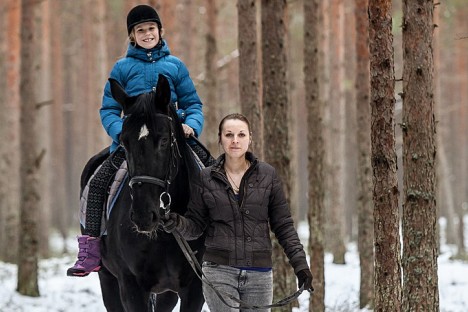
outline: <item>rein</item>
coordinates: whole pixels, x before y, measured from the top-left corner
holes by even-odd
[[[231,308],[236,309],[265,309],[283,306],[297,299],[301,295],[304,290],[304,284],[294,293],[280,300],[275,303],[268,305],[261,306],[253,305],[242,300],[238,299],[230,294],[223,291],[218,290],[208,279],[204,274],[200,265],[197,260],[195,256],[196,253],[192,251],[186,240],[183,237],[176,228],[172,233],[177,242],[196,275],[201,281],[209,286],[216,294],[221,301],[226,305]],[[236,302],[240,305],[238,306],[233,306],[227,302],[223,295]]]

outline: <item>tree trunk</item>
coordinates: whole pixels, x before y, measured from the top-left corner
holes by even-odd
[[[446,222],[444,225],[445,230],[444,243],[449,244],[455,244],[457,241],[456,236],[457,226],[455,222],[456,208],[456,190],[454,186],[457,182],[454,178],[456,169],[453,160],[458,158],[453,148],[456,146],[457,136],[451,133],[453,124],[452,116],[454,116],[455,109],[460,103],[454,100],[454,90],[459,88],[453,85],[456,79],[447,79],[447,77],[452,77],[455,70],[453,62],[454,56],[454,46],[453,33],[456,33],[453,23],[449,22],[447,11],[459,12],[459,8],[454,8],[447,4],[446,6],[437,6],[437,12],[434,16],[440,20],[435,32],[437,42],[434,46],[435,86],[435,101],[437,121],[437,153],[439,170],[438,175],[438,196],[437,200],[440,216],[445,217]]]
[[[36,24],[35,32],[34,36],[39,44],[35,50],[35,63],[37,66],[37,71],[34,77],[34,90],[35,98],[38,108],[35,118],[37,120],[36,127],[36,141],[38,142],[37,149],[44,153],[44,164],[50,162],[50,147],[53,136],[50,135],[50,123],[52,97],[51,92],[52,79],[51,72],[51,56],[50,48],[51,44],[50,29],[48,22],[50,13],[49,1],[41,1],[37,3]],[[40,257],[48,258],[49,254],[49,238],[51,226],[50,221],[52,191],[50,193],[49,176],[53,172],[45,166],[41,166],[37,174],[40,180],[37,191],[41,195],[37,223],[43,227],[38,233],[37,239],[39,243],[38,248]]]
[[[216,6],[216,1],[212,0],[206,0],[206,6],[207,10],[206,19],[207,24],[206,41],[205,63],[206,67],[206,72],[204,84],[206,96],[204,103],[205,127],[205,135],[207,146],[210,151],[216,151],[218,144],[218,133],[217,129],[218,123],[218,112],[219,103],[217,97],[217,68],[216,63],[218,58],[216,32],[218,10]]]
[[[436,227],[437,218],[436,205],[436,170],[435,159],[436,153],[433,87],[433,59],[432,50],[433,28],[433,1],[416,2],[404,0],[403,5],[403,116],[402,125],[403,139],[404,199],[402,224],[403,242],[403,311],[410,311],[422,310],[427,311],[439,311],[439,300],[438,291]]]
[[[7,167],[5,161],[1,161],[0,164],[0,261],[5,261],[4,256],[4,251],[6,248],[6,234],[4,230],[6,222],[5,223],[7,209],[5,204],[6,198],[8,193],[6,189],[8,184],[6,177],[6,171]],[[1,2],[0,5],[0,64],[6,64],[7,47],[8,43],[6,39],[7,35],[7,13],[8,3]],[[7,117],[9,114],[0,114],[0,140],[5,141],[4,135],[7,128]],[[5,95],[7,90],[6,85],[6,79],[0,79],[0,94]],[[6,145],[0,145],[0,159],[4,159],[7,152]],[[2,96],[0,100],[0,111],[6,111],[6,103]],[[7,70],[5,66],[0,66],[0,77],[6,77]]]
[[[99,111],[102,101],[103,87],[107,80],[109,74],[108,65],[109,61],[108,54],[109,49],[106,30],[106,15],[108,11],[108,7],[105,0],[94,0],[90,2],[93,7],[91,15],[91,31],[90,62],[91,67],[89,72],[90,76],[88,80],[90,84],[90,97],[88,110],[91,114],[88,120],[89,128],[92,132],[90,141],[89,148],[90,155],[93,155],[101,150],[109,144],[110,140],[107,134],[103,129],[100,118]]]
[[[394,64],[392,42],[392,33],[391,0],[376,0],[369,2],[369,16],[371,95],[371,156],[373,172],[373,182],[374,186],[373,195],[374,208],[375,258],[374,282],[375,290],[375,299],[374,310],[379,311],[397,312],[401,310],[401,270],[399,220],[397,166],[396,162],[394,108],[395,103],[394,94],[395,87]]]
[[[323,62],[320,52],[321,24],[322,4],[320,0],[304,1],[304,70],[305,100],[307,107],[307,131],[308,153],[308,199],[309,246],[308,251],[310,256],[311,270],[314,277],[314,292],[309,301],[309,311],[320,312],[325,311],[324,240],[324,195],[325,189],[324,180],[325,155],[323,121],[324,107],[321,96],[320,87],[323,67],[319,64]]]
[[[467,73],[468,69],[468,62],[466,56],[466,45],[461,43],[463,41],[466,43],[467,37],[464,40],[457,40],[454,51],[456,56],[455,58],[457,82],[458,86],[456,90],[457,98],[456,102],[458,107],[456,111],[455,124],[455,140],[457,147],[455,151],[456,159],[455,168],[457,168],[455,172],[456,190],[456,206],[458,223],[457,240],[457,257],[464,259],[468,258],[466,252],[464,216],[466,215],[468,208],[468,202],[467,198],[468,190],[468,180],[467,176],[468,167],[467,163],[468,155],[467,132],[467,102],[468,92],[466,87],[468,83]],[[467,33],[467,25],[465,17],[468,12],[466,4],[458,3],[456,14],[456,19],[455,28],[457,34]]]
[[[86,131],[81,125],[87,124],[79,107],[81,106],[88,110],[88,107],[81,97],[82,89],[81,79],[83,79],[80,72],[83,65],[81,55],[83,48],[77,49],[77,43],[82,44],[82,40],[76,40],[81,37],[81,27],[75,27],[82,22],[82,6],[81,2],[76,2],[61,1],[62,11],[62,18],[67,22],[62,23],[61,30],[63,32],[62,43],[65,48],[63,56],[63,86],[64,84],[63,92],[64,102],[63,106],[64,122],[64,136],[65,174],[66,204],[64,208],[68,210],[66,214],[74,217],[68,220],[69,223],[75,225],[75,231],[78,231],[79,227],[78,217],[79,211],[79,184],[81,171],[89,155],[87,151],[84,138]]]
[[[330,246],[334,264],[345,264],[345,259],[346,247],[344,243],[345,230],[344,219],[344,156],[344,110],[343,87],[344,73],[343,60],[343,4],[341,0],[332,0],[329,7],[330,25],[331,34],[329,44],[329,61],[330,79],[329,98],[330,120],[329,150],[330,174],[328,177],[330,180],[330,208],[328,212],[329,229],[330,233]]]
[[[50,156],[50,161],[54,168],[54,173],[49,176],[54,195],[51,197],[52,219],[52,223],[56,225],[58,231],[65,240],[68,236],[70,214],[70,209],[67,209],[65,186],[66,177],[65,146],[64,107],[65,109],[63,86],[64,75],[63,70],[64,65],[63,60],[63,37],[61,25],[62,25],[62,6],[60,1],[51,1],[52,11],[58,15],[54,18],[50,19],[51,27],[51,43],[52,47],[51,51],[53,60],[52,65],[52,74],[54,78],[53,97],[51,120],[51,131],[49,135],[55,138],[51,141]],[[64,253],[66,249],[67,244],[64,244]]]
[[[344,35],[344,62],[344,113],[344,151],[343,155],[344,177],[343,212],[345,228],[344,234],[345,241],[357,241],[357,217],[358,213],[357,209],[358,193],[358,181],[357,170],[358,166],[357,131],[356,90],[353,83],[356,77],[356,18],[354,13],[355,1],[344,1],[344,14],[343,21],[346,27],[342,27]]]
[[[355,0],[356,32],[357,36],[356,43],[356,52],[357,66],[355,82],[356,91],[357,133],[358,163],[358,244],[360,263],[360,292],[359,305],[361,309],[367,306],[372,307],[374,294],[373,280],[374,262],[374,231],[373,216],[372,193],[372,171],[370,159],[371,153],[371,138],[370,131],[371,127],[370,98],[369,48],[369,35],[368,31],[369,27],[368,13],[368,0]]]
[[[178,7],[179,23],[177,29],[171,30],[174,32],[189,34],[193,34],[197,33],[198,27],[200,25],[195,25],[195,14],[197,11],[195,0],[179,0],[180,3]],[[193,67],[198,63],[202,56],[197,54],[197,45],[195,40],[196,36],[186,35],[188,36],[181,36],[180,44],[179,49],[180,53],[181,53],[179,57],[184,61],[189,69],[193,69]]]
[[[162,0],[154,1],[154,0],[149,2],[157,11],[162,21],[163,27],[165,29],[165,33],[164,37],[168,36],[166,37],[171,40],[169,41],[171,53],[176,56],[180,55],[180,43],[181,37],[185,34],[182,32],[177,30],[177,25],[181,23],[178,19],[177,7],[179,0]]]
[[[291,183],[292,179],[289,173],[291,156],[290,152],[289,131],[290,109],[287,74],[286,39],[286,0],[262,0],[261,14],[262,26],[262,62],[264,125],[264,142],[268,142],[269,146],[265,150],[265,160],[275,167],[283,183],[287,200],[290,205]],[[285,254],[274,238],[273,247],[274,283],[274,301],[284,298],[293,292],[296,287],[291,268],[288,264]],[[291,311],[291,304],[278,309],[282,311]]]
[[[257,157],[263,160],[263,123],[259,77],[261,77],[260,73],[257,38],[257,7],[256,0],[239,0],[237,5],[238,9],[238,36],[239,58],[239,93],[242,113],[249,119],[253,136],[253,140],[251,148]]]
[[[36,82],[33,78],[37,76],[40,67],[35,61],[37,50],[40,46],[35,31],[38,26],[36,22],[36,15],[37,1],[31,0],[22,0],[21,27],[21,41],[24,45],[21,49],[21,79],[20,88],[21,102],[20,137],[21,169],[20,180],[21,178],[20,239],[17,289],[20,294],[30,296],[39,296],[38,281],[38,234],[37,221],[39,214],[40,200],[38,174],[43,156],[38,148],[37,123],[38,107],[34,91]]]
[[[19,172],[20,164],[19,141],[20,95],[19,91],[20,87],[20,62],[21,44],[20,35],[21,3],[15,0],[8,0],[4,5],[2,23],[5,27],[2,27],[2,41],[5,45],[2,49],[1,59],[6,66],[2,66],[2,78],[4,95],[0,103],[2,113],[0,116],[0,133],[2,142],[6,142],[9,144],[0,144],[0,188],[0,259],[8,262],[17,263],[18,257],[18,248],[19,233],[18,229],[19,223],[19,183],[20,185]]]

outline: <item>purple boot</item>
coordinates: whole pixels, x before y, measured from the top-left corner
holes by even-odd
[[[79,250],[78,259],[73,267],[69,268],[67,271],[67,276],[76,276],[81,277],[89,275],[89,273],[99,271],[101,267],[100,244],[100,237],[93,237],[86,235],[78,236]]]

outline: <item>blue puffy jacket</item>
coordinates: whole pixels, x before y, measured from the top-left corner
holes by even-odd
[[[181,121],[192,128],[197,136],[201,134],[204,122],[204,117],[202,111],[202,104],[184,63],[176,57],[171,55],[167,44],[164,40],[162,47],[158,47],[148,50],[135,47],[129,43],[126,57],[117,61],[110,74],[110,77],[117,80],[131,97],[143,93],[149,92],[155,88],[157,84],[158,74],[162,74],[167,77],[170,85],[172,102],[177,104],[177,112]],[[113,141],[110,151],[114,151],[117,147],[119,143],[119,137],[122,130],[122,106],[114,100],[111,94],[109,81],[105,86],[100,115],[103,127]]]

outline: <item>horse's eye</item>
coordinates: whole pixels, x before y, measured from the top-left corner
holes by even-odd
[[[161,138],[160,144],[163,146],[166,146],[168,144],[169,140],[168,138]]]

